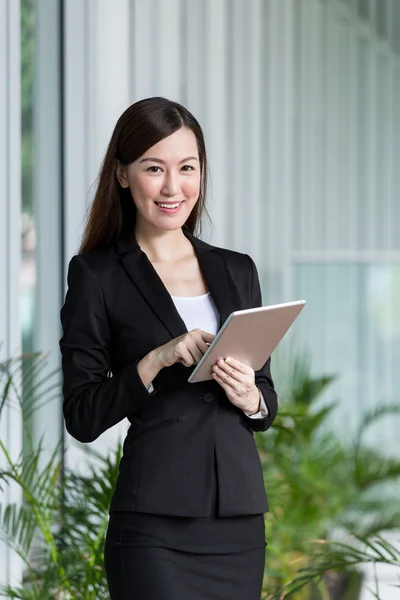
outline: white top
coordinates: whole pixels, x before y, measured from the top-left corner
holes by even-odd
[[[219,314],[209,292],[205,294],[191,297],[171,296],[177,310],[185,324],[188,331],[199,328],[210,333],[215,335],[219,328]]]
[[[219,328],[220,316],[211,297],[210,292],[199,296],[171,296],[177,310],[185,324],[188,331],[195,329],[201,329],[215,335]],[[253,415],[249,415],[244,411],[246,415],[252,418],[264,418],[268,416],[268,409],[264,399],[260,391],[261,410]]]

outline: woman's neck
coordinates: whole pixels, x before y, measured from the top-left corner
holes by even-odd
[[[181,228],[176,230],[168,231],[155,230],[152,232],[143,230],[143,228],[138,228],[135,232],[135,237],[137,242],[141,249],[147,256],[151,262],[157,262],[157,263],[174,261],[182,259],[193,253],[192,244],[185,236]]]

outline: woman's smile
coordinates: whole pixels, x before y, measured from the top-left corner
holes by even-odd
[[[184,201],[179,201],[177,202],[172,203],[166,202],[155,202],[156,206],[163,212],[166,214],[175,214],[179,212],[181,208]]]

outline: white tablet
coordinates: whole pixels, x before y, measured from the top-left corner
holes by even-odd
[[[211,370],[213,366],[219,359],[223,359],[229,356],[250,366],[256,371],[262,368],[303,308],[305,304],[305,300],[238,311],[231,313],[217,334],[214,340],[188,379],[190,383],[198,382],[212,379]]]

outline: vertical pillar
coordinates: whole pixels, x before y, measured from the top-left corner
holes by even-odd
[[[0,0],[0,96],[0,362],[7,358],[19,356],[21,349],[21,343],[19,319],[19,286],[21,249],[20,245],[21,233],[20,221],[21,207],[21,158],[20,105],[20,5],[19,0]],[[13,408],[7,406],[3,407],[0,422],[0,440],[13,460],[17,460],[22,450],[22,438],[21,413],[14,397]],[[21,560],[0,541],[1,583],[15,583],[21,576]],[[11,484],[0,489],[0,504],[20,503],[21,495],[18,486]],[[3,452],[0,448],[0,469],[7,469],[7,462]],[[0,372],[0,398],[5,381]]]
[[[34,198],[33,202],[36,233],[36,304],[34,334],[34,350],[43,352],[48,355],[46,372],[41,371],[41,379],[59,367],[59,352],[58,343],[60,335],[59,311],[62,292],[61,261],[62,234],[61,217],[63,194],[63,130],[62,99],[62,31],[63,25],[61,0],[36,0],[35,11],[35,55],[34,114],[33,118],[34,138]],[[45,398],[40,398],[41,408],[33,414],[33,436],[35,440],[43,439],[45,448],[51,453],[62,436],[60,403],[58,398],[47,402]],[[50,382],[55,383],[54,376]]]

